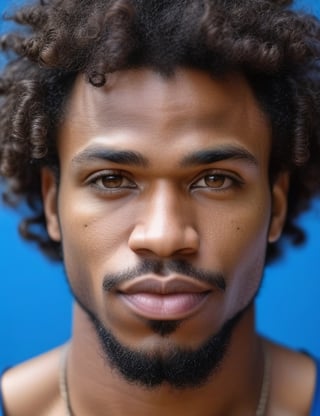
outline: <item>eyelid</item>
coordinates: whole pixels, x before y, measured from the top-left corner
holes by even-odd
[[[222,170],[216,169],[211,169],[201,173],[191,184],[191,188],[196,189],[211,189],[217,191],[224,191],[228,190],[231,186],[236,186],[240,187],[245,184],[244,180],[236,174],[228,171],[228,172]],[[228,186],[229,187],[213,188],[215,187],[209,188],[211,187],[207,185],[199,186],[195,185],[202,180],[206,180],[204,179],[209,176],[213,176],[222,177],[231,181],[232,181],[232,185]]]
[[[122,172],[124,171],[118,170],[109,169],[107,170],[100,171],[90,175],[86,180],[85,183],[94,187],[104,192],[110,192],[119,190],[124,189],[131,189],[136,188],[136,184],[135,183],[128,173]],[[124,180],[133,185],[131,186],[125,186],[113,187],[115,188],[110,187],[110,188],[97,185],[96,183],[98,180],[110,176],[120,177]]]

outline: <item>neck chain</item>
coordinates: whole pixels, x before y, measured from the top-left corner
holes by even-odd
[[[262,383],[258,405],[256,411],[255,416],[265,416],[267,408],[270,391],[271,377],[271,360],[270,356],[264,348],[264,370]],[[67,367],[68,347],[65,347],[62,353],[61,359],[59,379],[59,386],[61,398],[62,398],[65,405],[66,415],[69,416],[75,416],[72,410],[70,399],[68,383],[67,376]]]
[[[75,416],[72,410],[70,400],[69,390],[67,376],[67,367],[68,349],[68,345],[63,348],[63,349],[61,357],[60,367],[59,380],[59,385],[60,395],[65,405],[66,415],[69,416]]]

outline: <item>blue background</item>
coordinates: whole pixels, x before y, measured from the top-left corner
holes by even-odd
[[[64,277],[62,267],[48,262],[33,246],[25,243],[18,237],[17,226],[19,215],[0,204],[0,365],[0,369],[5,366],[15,364],[49,349],[67,340],[70,334],[71,328],[72,301]],[[320,201],[315,201],[311,211],[301,217],[301,223],[307,228],[308,242],[304,247],[297,249],[289,247],[282,260],[266,269],[263,286],[257,301],[258,312],[257,325],[259,331],[269,337],[290,347],[307,350],[320,357],[320,281],[319,276],[320,260]],[[301,0],[296,3],[296,7],[300,7],[320,15],[320,5],[313,1]],[[0,1],[0,11],[18,2]]]

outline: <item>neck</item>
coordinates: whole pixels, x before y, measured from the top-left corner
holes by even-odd
[[[166,386],[149,390],[128,382],[114,370],[110,367],[99,345],[95,331],[86,313],[76,305],[74,319],[74,331],[70,346],[67,369],[70,398],[74,416],[81,416],[89,414],[100,414],[102,408],[107,416],[119,416],[125,414],[144,416],[151,415],[156,416],[181,414],[185,416],[197,414],[202,416],[250,414],[254,415],[258,404],[263,375],[264,363],[261,339],[254,332],[254,307],[247,310],[234,330],[228,352],[219,370],[201,387],[179,390]]]

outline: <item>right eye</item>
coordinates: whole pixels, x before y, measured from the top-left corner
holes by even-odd
[[[102,191],[106,192],[111,191],[115,191],[125,189],[132,189],[136,188],[136,184],[133,181],[123,174],[119,172],[108,172],[104,171],[98,173],[94,175],[89,179],[89,183],[93,186]]]

